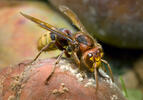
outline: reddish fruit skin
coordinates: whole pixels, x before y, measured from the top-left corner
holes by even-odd
[[[85,83],[86,84],[88,79],[86,78],[82,80],[84,81],[79,82],[77,78],[71,72],[67,71],[63,71],[60,66],[77,67],[76,65],[66,60],[62,59],[62,63],[58,64],[55,72],[48,82],[48,84],[45,84],[47,78],[50,74],[54,65],[55,59],[46,59],[44,60],[38,61],[31,65],[27,66],[22,65],[17,65],[12,67],[8,67],[4,69],[0,72],[0,100],[17,100],[15,99],[22,100],[71,100],[125,100],[121,92],[118,88],[114,83],[111,84],[108,82],[99,78],[99,87],[96,93],[95,88],[94,86],[85,87]]]

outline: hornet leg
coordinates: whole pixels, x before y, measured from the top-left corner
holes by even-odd
[[[25,65],[29,65],[33,63],[33,62],[37,60],[37,59],[41,54],[41,53],[50,47],[50,45],[55,43],[55,41],[53,41],[51,42],[42,48],[37,55],[33,60],[25,64],[26,63],[21,63],[18,65],[24,64]]]
[[[94,75],[96,82],[96,93],[98,89],[98,67],[97,69],[96,64],[94,64],[95,68]]]
[[[72,56],[75,62],[79,68],[80,70],[80,61],[76,53],[76,52],[73,51],[72,54]]]
[[[61,60],[62,56],[65,52],[65,50],[62,51],[62,52],[58,57],[52,70],[52,71],[46,80],[45,84],[47,85],[49,80],[54,73],[56,68],[56,66],[59,62]]]
[[[113,82],[114,82],[114,80],[111,68],[109,64],[106,60],[101,59],[102,62],[106,64],[109,70],[110,76]]]

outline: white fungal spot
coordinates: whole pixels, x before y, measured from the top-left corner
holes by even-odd
[[[96,87],[96,83],[95,85],[96,81],[92,78],[88,80],[88,82],[83,86],[86,87],[92,86]]]
[[[87,73],[86,72],[82,73],[77,66],[77,68],[70,67],[73,66],[68,62],[70,61],[64,60],[60,60],[59,65],[60,69],[63,71],[68,71],[77,78],[78,81],[81,82],[85,79],[84,78],[88,79],[87,84],[86,82],[84,86],[87,87],[91,86],[96,87],[96,79],[95,81],[94,77],[89,78],[91,79],[87,78]],[[102,78],[103,77],[99,78],[101,81],[104,81],[109,84],[110,88],[114,88],[116,86],[114,82],[113,83],[111,79],[108,74],[107,76],[107,73],[106,73],[101,69],[99,69],[100,74],[104,77]]]
[[[118,100],[118,96],[117,95],[113,95],[109,98],[111,98],[111,100]]]
[[[77,74],[78,72],[78,70],[74,69],[76,70],[72,70],[71,68],[71,73],[73,74]]]
[[[100,75],[101,73],[104,77],[111,78],[106,74],[108,73],[106,73],[101,69],[99,69]]]
[[[117,89],[117,87],[114,82],[113,82],[109,76],[110,75],[106,75],[108,74],[106,73],[101,69],[99,69],[100,74],[101,74],[106,78],[103,78],[103,82],[104,81],[110,85],[111,86],[109,87],[114,89],[116,87]]]
[[[79,82],[83,81],[82,75],[79,73],[75,75],[77,76],[75,77],[79,80],[77,81],[81,81]]]
[[[82,75],[79,70],[78,68],[73,68],[72,69],[71,64],[69,64],[66,60],[62,60],[59,62],[60,68],[62,71],[67,71],[71,72],[71,74],[75,76],[78,80],[78,81],[82,82],[80,81],[83,81],[83,79]],[[66,64],[66,62],[67,62],[67,63]]]

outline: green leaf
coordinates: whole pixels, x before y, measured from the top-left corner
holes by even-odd
[[[140,90],[136,89],[129,89],[127,90],[128,94],[128,100],[142,100],[143,98],[143,94]]]

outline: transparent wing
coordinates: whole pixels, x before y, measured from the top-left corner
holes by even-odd
[[[72,22],[79,30],[83,32],[87,32],[84,26],[83,25],[80,21],[76,14],[70,9],[66,6],[62,5],[63,6],[59,6],[60,11],[64,13],[65,15],[69,17]]]
[[[71,37],[70,37],[64,33],[60,31],[55,27],[41,20],[31,16],[23,13],[21,12],[19,13],[22,15],[33,22],[37,24],[41,27],[56,34],[57,35],[62,37],[70,41],[73,41]]]
[[[60,11],[66,15],[72,22],[82,33],[87,35],[92,39],[94,40],[92,41],[97,41],[94,39],[93,38],[87,31],[77,16],[73,11],[66,6],[62,5],[60,6],[59,7]]]

